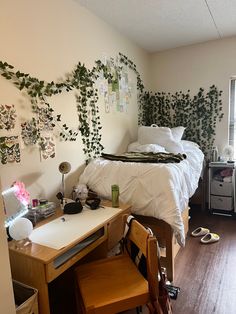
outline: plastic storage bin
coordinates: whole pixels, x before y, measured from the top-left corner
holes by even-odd
[[[232,197],[219,196],[215,196],[211,195],[211,208],[214,209],[218,209],[222,210],[231,211],[233,210],[233,201]]]
[[[37,289],[31,287],[14,280],[13,281],[13,288],[15,301],[16,309],[16,313],[19,314],[38,314],[38,293]]]
[[[211,194],[215,195],[228,196],[232,196],[233,194],[233,183],[231,182],[222,182],[214,180],[212,180],[211,185]]]

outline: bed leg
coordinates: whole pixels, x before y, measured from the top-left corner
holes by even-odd
[[[167,237],[166,244],[166,259],[165,264],[166,262],[167,277],[170,282],[172,282],[174,279],[174,260],[173,243],[173,234],[172,232],[172,236]]]
[[[166,268],[168,280],[172,282],[174,278],[174,258],[175,254],[174,249],[174,238],[173,231],[169,224],[163,221],[153,217],[137,215],[134,214],[135,218],[141,223],[145,226],[147,226],[151,228],[154,234],[157,238],[161,247],[164,246],[165,248],[165,256],[161,256],[161,266]]]

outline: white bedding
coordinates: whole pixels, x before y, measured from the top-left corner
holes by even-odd
[[[137,214],[156,217],[165,221],[172,226],[179,244],[184,246],[185,242],[184,228],[181,213],[187,206],[189,199],[194,193],[198,185],[198,181],[201,174],[203,160],[204,156],[200,149],[193,143],[186,141],[181,141],[187,158],[179,163],[175,163],[163,164],[126,162],[105,160],[101,158],[94,160],[88,164],[80,178],[79,183],[85,184],[91,189],[95,191],[103,198],[111,199],[111,185],[118,184],[120,191],[120,202],[132,204],[132,212]]]

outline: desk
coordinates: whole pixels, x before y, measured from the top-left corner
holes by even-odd
[[[10,261],[13,279],[14,279],[38,289],[39,293],[39,314],[50,314],[50,308],[48,288],[48,284],[69,268],[93,251],[97,250],[96,257],[104,257],[107,253],[122,237],[124,228],[124,215],[130,213],[130,205],[119,205],[121,210],[105,221],[65,247],[59,250],[34,243],[31,244],[22,249],[17,249],[14,241],[9,242],[9,249]],[[55,215],[37,225],[37,227],[41,225],[49,222],[63,215],[62,211],[58,210]],[[82,248],[79,249],[77,253],[73,253],[69,258],[60,263],[60,258],[69,253],[81,244]],[[103,205],[107,206],[111,206],[110,202],[104,202]],[[88,244],[83,248],[83,244],[86,240]]]

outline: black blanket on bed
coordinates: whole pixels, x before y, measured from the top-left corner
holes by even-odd
[[[153,163],[178,163],[187,158],[188,157],[184,154],[177,154],[160,152],[156,153],[148,152],[130,152],[118,155],[117,155],[102,153],[102,158],[115,161],[132,162]]]

